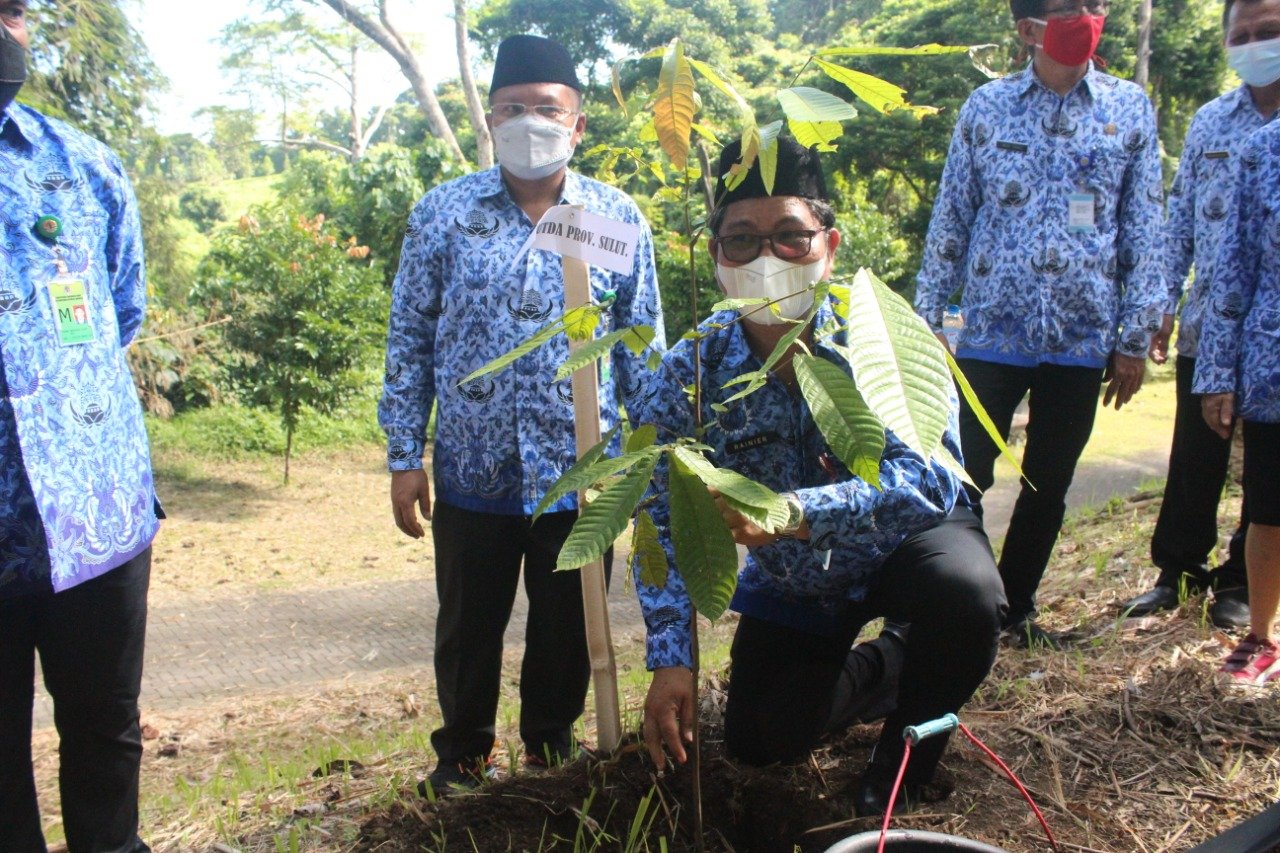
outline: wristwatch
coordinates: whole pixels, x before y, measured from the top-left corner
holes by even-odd
[[[804,521],[804,508],[797,495],[793,492],[789,492],[782,495],[788,506],[788,517],[786,523],[779,531],[779,535],[784,538],[794,538]]]

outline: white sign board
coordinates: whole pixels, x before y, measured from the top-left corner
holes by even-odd
[[[569,205],[555,205],[542,217],[535,229],[532,247],[549,251],[621,274],[629,274],[633,271],[636,246],[642,234],[638,225],[610,219],[584,211]]]

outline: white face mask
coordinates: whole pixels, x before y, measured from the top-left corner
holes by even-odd
[[[749,312],[748,321],[764,325],[775,325],[802,318],[814,304],[814,291],[799,292],[821,279],[826,270],[827,257],[808,264],[798,264],[782,260],[770,255],[761,255],[749,263],[738,267],[730,267],[717,263],[716,268],[717,278],[729,298],[762,298],[772,300],[787,296],[770,307],[750,307],[742,309],[744,313]]]
[[[1226,47],[1229,66],[1234,70],[1246,84],[1256,87],[1268,86],[1280,79],[1280,38]]]
[[[494,128],[497,158],[502,167],[516,177],[525,180],[538,180],[554,174],[567,165],[574,152],[572,144],[573,128],[543,119],[529,113],[505,122]]]

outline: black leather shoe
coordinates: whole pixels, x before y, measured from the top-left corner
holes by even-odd
[[[857,784],[854,795],[854,809],[856,817],[882,817],[889,808],[889,800],[897,774],[897,769],[878,764],[869,764]],[[898,814],[912,810],[922,802],[922,785],[910,783],[904,780],[893,806],[893,813]]]
[[[1162,585],[1157,585],[1148,591],[1119,604],[1118,608],[1124,617],[1142,617],[1165,611],[1176,609],[1180,603],[1177,590],[1171,587]]]
[[[1250,624],[1247,589],[1243,587],[1233,587],[1215,591],[1209,613],[1212,624],[1217,627],[1227,629],[1241,629],[1248,628]]]
[[[1025,618],[1019,622],[1003,629],[1002,636],[1009,645],[1014,648],[1033,650],[1041,649],[1053,651],[1060,650],[1060,645],[1053,635],[1030,618]]]

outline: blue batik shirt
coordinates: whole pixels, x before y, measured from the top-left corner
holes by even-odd
[[[737,612],[815,634],[834,633],[852,603],[863,600],[887,558],[909,537],[928,529],[945,519],[959,500],[968,504],[958,479],[941,465],[925,461],[889,431],[880,465],[880,491],[853,475],[832,453],[804,400],[771,376],[764,387],[718,412],[715,408],[739,389],[723,387],[729,380],[760,367],[739,322],[719,329],[701,342],[703,423],[712,424],[703,440],[712,449],[707,458],[718,467],[731,469],[779,492],[795,492],[803,507],[811,538],[807,540],[785,539],[749,550],[730,606]],[[691,666],[691,601],[675,567],[664,461],[657,468],[649,507],[667,555],[669,570],[664,588],[641,583],[637,564],[633,575],[647,627],[647,667]],[[694,434],[693,410],[682,388],[694,382],[693,341],[682,340],[665,356],[661,370],[654,374],[637,422],[656,424],[660,441]],[[950,427],[943,438],[948,450],[959,459],[957,407],[953,399]],[[833,348],[818,340],[812,351],[849,371],[848,362]],[[701,327],[704,332],[737,319],[733,311],[711,316]],[[822,305],[814,324],[820,329],[834,320],[830,304]],[[842,332],[835,342],[846,344]]]
[[[1241,150],[1235,198],[1225,224],[1204,317],[1193,385],[1195,394],[1236,393],[1236,413],[1246,420],[1280,424],[1280,124],[1273,122],[1252,135]]]
[[[505,369],[460,386],[460,380],[493,359],[508,352],[565,313],[562,257],[536,248],[521,253],[535,226],[507,192],[498,166],[448,182],[428,192],[411,213],[394,289],[379,421],[388,438],[388,463],[391,471],[421,469],[426,429],[433,401],[438,410],[433,462],[437,498],[454,506],[484,513],[530,515],[555,481],[577,460],[571,380],[553,378],[568,355],[568,342],[563,333]],[[653,347],[665,349],[651,232],[633,201],[620,190],[568,171],[560,203],[582,205],[588,212],[641,227],[633,271],[619,275],[593,266],[590,271],[592,300],[599,303],[616,294],[596,336],[633,325],[653,325],[657,332]],[[618,423],[620,402],[629,404],[642,387],[645,360],[619,344],[602,366],[599,398],[601,427],[606,431]],[[565,496],[551,510],[576,509],[576,495]]]
[[[962,288],[964,327],[958,339],[957,355],[1023,367],[1040,364],[1103,367],[1112,353],[1145,358],[1151,335],[1158,330],[1168,298],[1162,271],[1162,182],[1155,120],[1151,104],[1138,86],[1102,73],[1092,66],[1068,95],[1061,97],[1038,80],[1032,67],[982,86],[971,95],[960,112],[933,212],[917,284],[916,310],[938,331],[949,299]],[[1092,200],[1093,228],[1073,230],[1069,213],[1072,195]]]
[[[124,349],[143,321],[146,294],[140,226],[133,192],[121,163],[105,146],[64,124],[23,106],[10,104],[0,124],[0,211],[4,224],[4,243],[0,250],[0,357],[3,364],[3,393],[0,397],[0,598],[43,589],[65,590],[113,569],[146,550],[159,529],[147,436]],[[84,282],[86,303],[96,336],[90,343],[61,344],[48,285],[57,273],[53,246],[35,235],[36,220],[43,215],[57,216],[65,229],[58,241],[70,276]]]
[[[1189,270],[1194,260],[1196,274],[1181,310],[1177,346],[1179,353],[1192,359],[1197,356],[1201,328],[1216,256],[1235,191],[1234,174],[1240,150],[1249,136],[1268,121],[1258,111],[1247,86],[1242,86],[1204,105],[1195,115],[1188,131],[1178,171],[1169,196],[1167,221],[1165,226],[1166,280],[1170,295],[1166,313],[1175,313],[1184,291]]]

